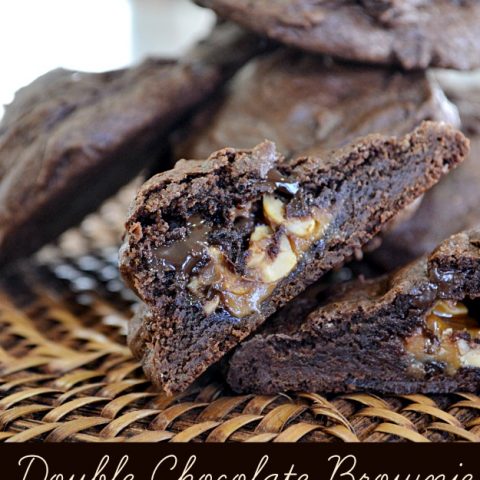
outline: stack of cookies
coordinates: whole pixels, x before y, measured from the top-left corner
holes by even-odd
[[[195,115],[173,140],[176,158],[206,159],[178,162],[173,170],[153,177],[140,189],[127,222],[127,235],[121,253],[121,273],[144,303],[130,327],[130,346],[153,382],[168,392],[182,391],[213,364],[221,362],[234,391],[272,394],[284,391],[342,392],[363,389],[399,393],[473,390],[480,387],[480,306],[474,300],[480,293],[480,236],[472,231],[444,240],[451,235],[474,226],[480,215],[479,161],[474,150],[463,166],[448,174],[468,156],[468,141],[453,128],[462,125],[458,109],[449,101],[429,68],[471,69],[480,65],[480,6],[477,2],[431,1],[302,1],[198,0],[221,17],[276,42],[270,51],[253,59],[235,75],[222,96]],[[317,283],[326,274],[367,250],[370,269],[387,273],[367,280],[362,278],[324,290]]]
[[[272,394],[284,391],[344,392],[367,389],[389,393],[472,391],[480,389],[480,227],[480,188],[480,88],[464,77],[436,69],[471,70],[480,66],[480,1],[468,0],[196,0],[223,19],[206,40],[177,62],[150,60],[135,68],[102,74],[53,71],[19,92],[0,125],[0,265],[6,268],[29,255],[79,220],[147,165],[159,172],[143,185],[133,201],[120,254],[120,270],[127,285],[139,296],[142,305],[130,323],[129,345],[154,385],[168,393],[182,392],[206,372],[218,366],[234,391]],[[350,279],[333,273],[348,269]]]

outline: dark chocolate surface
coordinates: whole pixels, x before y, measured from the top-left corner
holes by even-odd
[[[480,3],[474,0],[311,0],[195,0],[198,4],[212,8],[220,16],[237,22],[246,27],[289,45],[293,45],[303,49],[355,61],[382,64],[397,64],[406,69],[424,68],[434,66],[458,69],[471,69],[480,65],[480,26],[479,21]]]
[[[292,49],[282,48],[270,54],[254,59],[239,71],[230,84],[223,98],[195,116],[187,132],[181,132],[177,141],[176,158],[204,158],[212,152],[225,146],[237,148],[249,148],[266,139],[273,141],[281,153],[289,157],[342,146],[361,136],[371,133],[381,133],[391,135],[400,135],[412,130],[424,120],[444,121],[455,126],[460,126],[460,120],[455,107],[448,101],[439,87],[425,72],[402,72],[395,69],[338,63],[330,59],[303,53]]]
[[[260,331],[237,348],[230,361],[228,380],[235,391],[274,394],[285,391],[347,392],[367,389],[385,393],[403,394],[414,393],[444,393],[456,391],[477,391],[480,386],[480,362],[473,361],[474,366],[462,366],[451,373],[443,361],[430,360],[420,365],[406,347],[409,338],[420,331],[425,335],[432,335],[426,328],[426,318],[438,300],[461,301],[472,301],[480,296],[480,234],[478,229],[457,234],[445,241],[427,257],[424,257],[394,274],[371,280],[350,282],[334,292],[321,303],[313,296],[308,305],[309,314],[292,315],[296,310],[294,305],[280,312]],[[467,330],[460,329],[456,338],[469,343],[480,358],[480,316],[476,308],[477,326],[472,330],[473,338]]]

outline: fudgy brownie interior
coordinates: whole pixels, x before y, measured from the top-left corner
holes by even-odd
[[[170,392],[183,389],[208,367],[254,330],[270,315],[333,267],[340,264],[371,239],[390,218],[430,187],[447,171],[463,160],[468,150],[468,143],[461,133],[446,125],[427,122],[412,133],[402,138],[372,135],[322,157],[306,157],[286,162],[277,153],[273,144],[267,141],[251,150],[225,149],[214,154],[206,161],[179,162],[174,170],[155,176],[144,185],[137,196],[126,225],[127,235],[119,258],[122,275],[147,305],[148,314],[131,330],[130,341],[135,354],[142,359],[146,370],[155,383]]]
[[[272,319],[264,329],[238,347],[231,360],[228,378],[232,387],[239,392],[276,393],[283,391],[302,391],[345,392],[366,389],[395,394],[418,393],[443,393],[453,391],[476,391],[480,383],[480,232],[476,230],[459,234],[442,243],[429,257],[425,257],[395,274],[373,280],[352,282],[343,287],[343,292],[331,295],[322,305],[312,309],[314,299],[309,302],[310,315],[291,315],[292,306]]]

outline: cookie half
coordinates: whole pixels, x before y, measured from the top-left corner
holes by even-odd
[[[274,144],[265,142],[250,150],[225,149],[213,154],[207,161],[180,161],[173,170],[153,177],[140,189],[126,224],[126,238],[120,254],[120,268],[124,278],[147,306],[148,314],[131,330],[130,345],[154,383],[169,392],[182,390],[211,365],[261,325],[269,316],[332,268],[341,264],[380,231],[384,224],[465,158],[469,143],[460,132],[444,124],[426,122],[412,133],[400,138],[371,135],[340,149],[315,157],[304,157],[287,161],[277,154]]]
[[[480,386],[480,230],[473,230],[458,234],[445,241],[427,257],[423,258],[394,274],[367,281],[355,281],[343,286],[342,293],[333,295],[320,306],[313,307],[314,300],[308,304],[310,314],[291,316],[292,307],[271,320],[266,328],[238,347],[230,361],[227,380],[236,392],[252,392],[266,394],[290,391],[348,392],[366,390],[395,394],[424,393],[444,393],[458,391],[477,391]]]

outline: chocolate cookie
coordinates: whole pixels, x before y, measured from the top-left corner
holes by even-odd
[[[396,222],[383,237],[380,246],[369,254],[369,259],[377,265],[387,271],[400,267],[432,250],[442,239],[463,230],[468,229],[480,224],[480,135],[470,138],[470,153],[467,159],[460,167],[443,178],[440,183],[426,193],[418,207],[411,217],[402,222]]]
[[[459,69],[471,69],[480,65],[480,3],[475,0],[290,0],[195,0],[198,4],[212,8],[220,16],[237,22],[248,28],[266,35],[281,42],[307,50],[356,61],[383,64],[398,64],[407,69],[425,68],[429,66],[436,66]]]
[[[265,142],[250,150],[225,149],[214,154],[206,161],[179,161],[174,170],[153,177],[140,189],[127,221],[125,243],[120,253],[120,269],[126,281],[146,304],[147,312],[132,324],[129,341],[133,351],[154,383],[169,393],[185,388],[208,367],[261,325],[265,319],[332,268],[339,265],[372,238],[388,220],[435,183],[443,174],[463,160],[468,151],[468,142],[462,134],[446,124],[426,123],[404,138],[371,135],[341,149],[318,156],[286,161],[276,153],[274,144]]]
[[[98,74],[56,70],[45,75],[19,91],[12,104],[7,107],[0,128],[0,265],[30,254],[77,222],[141,170],[164,146],[166,137],[193,108],[218,89],[235,70],[263,48],[263,43],[232,25],[224,25],[215,30],[211,37],[179,62],[149,60],[135,68]]]
[[[210,104],[207,110],[198,114],[189,129],[189,136],[182,132],[177,148],[177,158],[204,158],[212,152],[225,146],[237,148],[250,148],[266,138],[275,142],[280,152],[288,157],[343,146],[359,136],[375,133],[402,135],[412,130],[424,120],[446,121],[456,126],[460,124],[458,113],[435,82],[430,79],[424,71],[406,73],[391,69],[338,63],[332,60],[284,48],[270,54],[254,59],[239,71],[231,83],[224,99],[214,109]]]
[[[440,80],[449,97],[456,102],[459,108],[462,124],[462,130],[470,136],[471,147],[469,156],[462,166],[448,175],[436,186],[426,193],[416,212],[404,222],[397,222],[383,238],[381,246],[370,255],[370,259],[377,265],[388,271],[406,264],[432,250],[439,242],[453,234],[472,228],[480,224],[480,90],[477,83],[469,81],[464,74],[457,74],[443,73]]]
[[[312,309],[312,301],[297,308],[300,315],[290,315],[288,311],[279,313],[263,329],[237,348],[230,361],[228,375],[229,384],[238,392],[273,394],[286,391],[350,392],[364,389],[393,394],[426,393],[444,393],[456,391],[477,391],[480,386],[480,230],[458,234],[445,241],[429,256],[423,258],[394,274],[373,280],[352,282],[344,286],[341,293],[331,297],[323,304]],[[302,316],[307,305],[311,313]]]

